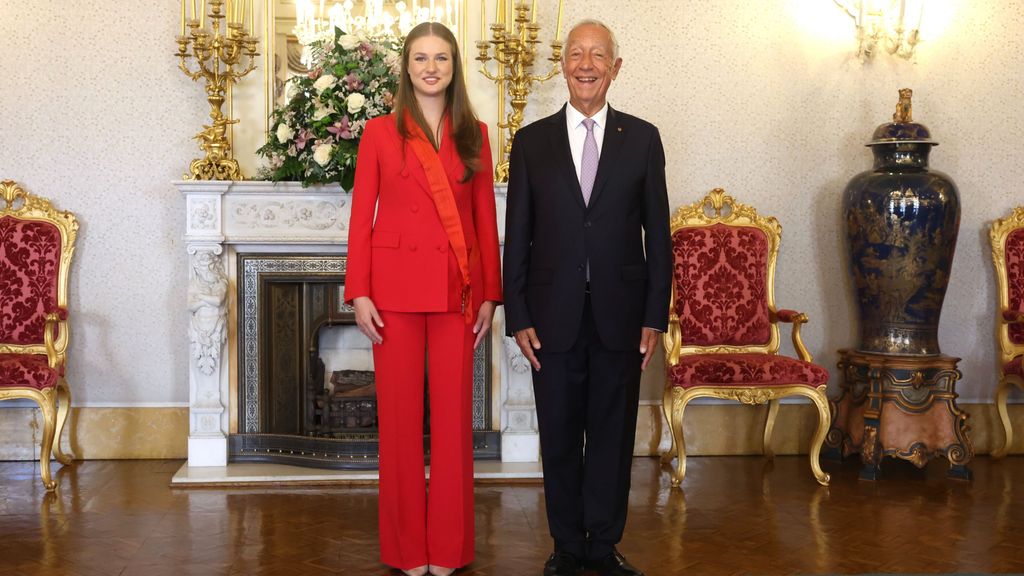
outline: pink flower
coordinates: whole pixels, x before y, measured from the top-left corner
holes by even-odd
[[[322,73],[322,68],[313,68],[315,69],[311,69],[308,73],[308,78],[311,80],[316,80]]]
[[[362,89],[364,85],[362,81],[356,76],[355,72],[351,72],[343,78],[345,80],[350,91],[357,91]]]
[[[304,127],[294,139],[295,145],[298,150],[302,150],[306,146],[307,142],[313,138],[312,132],[308,129]]]
[[[342,119],[326,129],[327,131],[342,139],[349,140],[353,139],[353,135],[351,129],[349,117],[347,115],[342,117]]]
[[[358,49],[366,59],[371,59],[374,54],[374,47],[370,43],[366,42],[360,42]]]

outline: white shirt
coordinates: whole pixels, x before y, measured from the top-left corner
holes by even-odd
[[[588,117],[573,107],[571,103],[567,103],[566,108],[567,129],[569,140],[570,149],[578,181],[581,174],[581,166],[584,143],[586,138],[587,130],[582,121]],[[607,101],[602,108],[591,117],[596,121],[593,130],[599,158],[601,153],[609,106]]]

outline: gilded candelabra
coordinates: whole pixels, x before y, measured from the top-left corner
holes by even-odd
[[[544,75],[531,74],[535,62],[540,26],[527,15],[531,10],[525,1],[521,1],[514,7],[515,15],[512,27],[507,27],[503,22],[491,23],[490,28],[492,37],[489,41],[481,40],[476,43],[480,55],[475,59],[481,62],[481,74],[497,84],[500,90],[506,89],[510,98],[511,109],[506,116],[503,109],[499,109],[499,129],[508,131],[495,172],[495,182],[508,182],[509,158],[514,136],[522,124],[524,109],[533,84],[545,82],[559,73],[563,43],[557,38],[551,42],[552,55],[547,59],[552,63],[551,69]],[[489,45],[493,45],[494,59],[499,63],[499,71],[493,74],[488,68],[488,62],[492,59]],[[560,1],[559,6],[559,29],[561,19],[562,5]]]
[[[185,179],[206,180],[239,180],[243,178],[237,161],[231,157],[231,147],[227,137],[228,126],[239,121],[226,118],[221,111],[226,92],[230,86],[253,70],[256,64],[258,38],[252,35],[252,6],[249,2],[249,31],[243,24],[245,9],[244,3],[232,0],[233,4],[240,4],[232,14],[221,10],[226,0],[210,0],[210,11],[208,15],[211,23],[212,31],[206,30],[204,17],[202,22],[194,17],[186,22],[189,31],[186,36],[184,23],[182,32],[176,39],[178,46],[179,68],[194,81],[205,79],[207,96],[212,122],[195,136],[205,154],[204,158],[192,160]],[[197,65],[196,71],[189,70],[188,62],[189,58],[195,58]],[[221,34],[221,21],[226,19],[225,31]],[[243,70],[241,63],[244,57],[248,60]],[[184,21],[184,0],[182,11]]]

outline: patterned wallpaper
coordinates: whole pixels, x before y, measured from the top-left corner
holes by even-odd
[[[836,349],[856,344],[856,323],[842,233],[841,194],[848,179],[871,166],[871,154],[863,145],[875,127],[891,118],[899,86],[915,89],[915,119],[928,125],[941,145],[931,154],[932,167],[949,174],[960,186],[963,209],[959,242],[940,332],[942,351],[963,358],[962,400],[988,402],[995,388],[994,281],[987,239],[988,224],[1021,202],[1018,190],[1024,183],[1024,164],[1019,160],[1024,114],[1017,103],[1024,81],[1018,55],[1024,51],[1024,12],[1013,2],[945,0],[931,2],[937,35],[925,38],[913,63],[882,56],[866,65],[852,57],[853,30],[831,0],[586,0],[567,0],[565,22],[596,16],[610,24],[618,34],[625,64],[609,95],[613,106],[659,125],[667,152],[671,207],[695,201],[716,186],[780,219],[784,233],[777,280],[777,304],[809,313],[804,339],[816,359],[835,373]],[[0,4],[0,68],[6,75],[0,97],[0,177],[11,178],[79,215],[82,225],[72,284],[72,340],[69,369],[79,404],[187,402],[185,290],[186,260],[181,240],[183,205],[169,181],[179,178],[196,149],[190,138],[207,115],[198,88],[176,69],[171,53],[178,20],[178,3],[111,3],[8,0]],[[565,99],[564,81],[556,79],[538,88],[527,110],[528,121],[552,113]],[[493,87],[478,79],[470,83],[483,118],[494,120]],[[551,30],[554,0],[541,0],[540,23]],[[645,378],[645,399],[660,399],[657,374]]]

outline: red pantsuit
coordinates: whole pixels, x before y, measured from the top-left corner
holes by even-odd
[[[403,569],[429,564],[450,567],[464,566],[473,560],[472,379],[473,325],[463,313],[462,275],[434,201],[421,162],[398,133],[394,115],[370,120],[361,139],[354,190],[345,289],[345,301],[368,295],[381,315],[383,343],[374,346],[380,441],[379,523],[382,562]],[[470,295],[465,305],[475,314],[485,300],[501,302],[501,285],[491,161],[485,128],[478,172],[467,183],[460,182],[464,171],[446,121],[438,155],[455,199],[469,257]],[[423,449],[423,391],[425,366],[429,383],[431,422],[431,479],[426,488]]]

